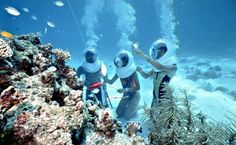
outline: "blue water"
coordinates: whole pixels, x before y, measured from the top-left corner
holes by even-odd
[[[179,23],[177,29],[177,33],[180,43],[179,53],[182,55],[195,55],[229,57],[233,57],[236,53],[234,49],[236,45],[236,1],[230,0],[176,0],[176,18]],[[59,7],[54,4],[54,0],[40,1],[42,0],[23,0],[19,1],[15,0],[0,0],[0,29],[8,31],[15,35],[25,33],[44,31],[46,27],[47,27],[47,33],[41,37],[43,43],[52,43],[55,48],[69,49],[72,55],[72,61],[75,63],[81,61],[81,53],[84,47],[82,39],[70,10],[65,0],[61,0],[65,4],[63,7]],[[139,0],[138,2],[134,0],[126,0],[136,11],[135,18],[136,16],[136,29],[130,38],[133,41],[139,41],[141,46],[146,52],[154,40],[160,37],[159,17],[156,11],[155,5],[153,0]],[[97,48],[102,58],[112,59],[118,51],[117,44],[120,37],[120,33],[116,31],[116,26],[117,18],[111,9],[112,1],[107,0],[105,5],[100,14],[98,14],[98,22],[95,26],[95,31],[100,38]],[[84,26],[81,25],[81,19],[85,12],[86,0],[70,0],[72,8],[79,22],[81,32],[85,40],[88,40],[85,36],[86,31]],[[4,8],[10,6],[17,8],[21,13],[21,15],[16,17],[8,14]],[[48,21],[53,21],[57,26],[53,28],[47,26],[47,22]],[[21,9],[25,7],[29,9],[28,14]],[[36,20],[32,20],[31,15],[35,15],[38,19]]]
[[[85,47],[85,41],[90,40],[86,36],[87,28],[80,22],[85,13],[86,7],[88,1],[99,1],[97,0],[68,0],[72,8],[71,10],[66,0],[61,0],[65,6],[59,7],[54,4],[55,0],[0,0],[0,30],[7,31],[15,35],[21,34],[41,32],[42,34],[41,39],[43,43],[51,43],[54,48],[61,48],[65,50],[69,50],[72,58],[69,64],[77,68],[82,59],[82,52]],[[175,10],[175,19],[178,24],[176,28],[177,32],[176,34],[179,41],[179,56],[194,56],[224,58],[235,58],[236,52],[236,0],[175,0],[175,5],[173,9]],[[97,45],[97,49],[100,57],[104,60],[107,65],[109,73],[112,77],[114,73],[113,59],[120,49],[117,45],[121,35],[117,28],[118,16],[114,14],[114,8],[117,6],[112,2],[116,0],[105,0],[104,6],[97,15],[97,21],[94,25],[94,31],[99,38]],[[130,36],[130,41],[138,41],[142,50],[148,53],[148,49],[155,40],[162,37],[160,25],[160,15],[155,2],[157,0],[120,0],[128,3],[135,11],[134,17],[136,20],[134,24],[135,30]],[[152,93],[150,88],[152,88],[151,80],[145,80],[140,77],[141,87],[142,102],[148,102],[150,105],[152,98]],[[7,13],[5,8],[9,6],[14,7],[20,11],[21,15],[16,17]],[[117,90],[108,85],[108,93],[116,96]],[[52,28],[47,25],[47,21],[53,22],[56,26]],[[127,14],[127,9],[123,8],[120,14]],[[79,23],[78,27],[72,13],[73,11]],[[30,12],[24,12],[21,8],[28,8]],[[113,105],[117,107],[118,101],[113,100]],[[196,96],[192,95],[190,101],[196,100]],[[32,15],[37,16],[37,21],[31,18]],[[119,81],[113,86],[121,87]],[[143,65],[145,68],[149,69],[149,66]],[[136,60],[140,59],[137,56]],[[46,29],[47,33],[44,33]]]

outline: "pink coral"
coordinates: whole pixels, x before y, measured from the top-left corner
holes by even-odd
[[[22,100],[26,98],[20,94],[18,90],[16,90],[13,86],[9,86],[8,88],[3,91],[0,95],[0,102],[2,110],[8,110],[8,109],[22,101]]]
[[[84,107],[84,102],[82,100],[80,101],[76,104],[77,110],[77,111],[81,112]]]

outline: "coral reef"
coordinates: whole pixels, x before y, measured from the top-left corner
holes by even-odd
[[[94,102],[84,102],[82,95],[83,82],[77,78],[75,69],[66,65],[66,61],[70,58],[69,52],[58,49],[53,49],[52,44],[41,44],[40,38],[34,34],[28,34],[26,35],[14,36],[13,39],[0,40],[1,44],[0,53],[0,110],[0,144],[87,144],[95,144],[100,142],[100,144],[144,144],[143,138],[139,136],[130,137],[122,132],[122,125],[111,114],[111,110],[105,109],[101,106],[94,104]]]
[[[4,40],[0,38],[0,59],[4,59],[12,56],[13,54],[13,52],[11,48],[8,43],[9,42],[7,42]]]

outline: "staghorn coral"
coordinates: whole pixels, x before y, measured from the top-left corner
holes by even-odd
[[[71,56],[70,55],[69,51],[64,51],[61,49],[55,49],[53,50],[52,51],[52,52],[55,56],[56,61],[59,63],[61,63],[70,59]]]
[[[7,42],[0,38],[0,59],[4,59],[12,56],[13,54],[13,52],[11,48],[8,44]]]

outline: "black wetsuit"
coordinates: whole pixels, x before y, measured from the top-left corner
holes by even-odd
[[[168,84],[170,82],[171,78],[166,74],[162,80],[160,84],[158,93],[159,94],[157,99],[157,96],[155,94],[155,87],[153,90],[153,98],[151,106],[152,107],[155,103],[157,100],[160,104],[161,100],[165,94],[166,92],[165,93],[164,89],[166,82]],[[154,79],[158,79],[157,78],[159,75],[159,73],[157,73]]]

